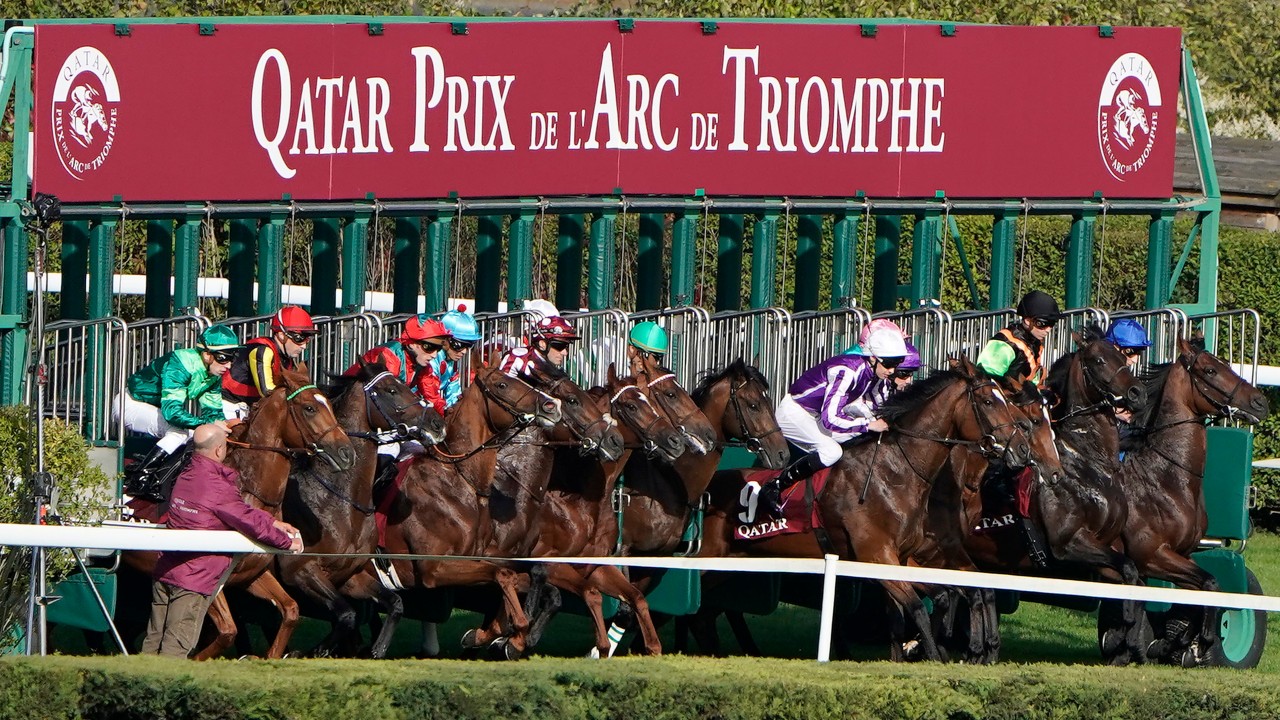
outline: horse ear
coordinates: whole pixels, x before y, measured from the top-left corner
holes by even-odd
[[[1078,330],[1073,330],[1071,334],[1072,339],[1074,343],[1077,347],[1082,345],[1087,342]]]
[[[948,356],[948,364],[951,370],[959,370],[961,366],[960,357],[956,356]]]
[[[959,365],[954,368],[969,377],[973,377],[977,375],[978,371],[978,367],[964,355],[958,357]]]
[[[607,382],[610,387],[617,383],[618,377],[616,370],[616,362],[610,362],[607,371]]]

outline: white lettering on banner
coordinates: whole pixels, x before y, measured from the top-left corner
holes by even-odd
[[[749,49],[736,49],[725,46],[723,56],[721,73],[725,74],[731,62],[735,64],[734,85],[734,107],[733,111],[734,125],[733,138],[728,147],[729,151],[742,151],[749,150],[744,138],[746,61],[750,60],[754,69],[758,64],[759,46]]]
[[[331,154],[393,152],[386,117],[390,107],[390,86],[382,77],[364,78],[368,102],[362,115],[360,81],[355,77],[305,77],[299,92],[297,113],[292,116],[293,134],[288,154],[327,155]],[[287,60],[278,49],[270,49],[261,55],[255,70],[252,92],[251,111],[256,141],[266,150],[276,172],[285,179],[292,178],[297,172],[285,162],[280,148],[288,132],[292,107],[292,78]],[[268,63],[274,61],[281,94],[275,105],[279,118],[274,132],[269,137],[264,122],[264,86]],[[321,124],[323,145],[316,147],[317,123]],[[346,100],[340,116],[334,107],[338,99]],[[322,111],[317,115],[314,100],[320,100]]]
[[[597,149],[601,146],[598,137],[601,115],[608,135],[604,147],[608,149],[638,149],[653,150],[655,141],[659,149],[666,151],[673,150],[678,142],[679,130],[675,130],[668,141],[662,129],[661,113],[663,94],[668,88],[673,97],[679,97],[679,77],[671,73],[662,74],[652,88],[648,77],[641,74],[632,74],[625,77],[628,96],[627,100],[626,139],[622,137],[618,91],[615,81],[612,43],[608,43],[602,53],[592,111],[590,129],[581,145],[581,149]],[[571,149],[578,149],[571,121]],[[584,125],[586,112],[582,111]],[[575,111],[570,114],[572,122]]]
[[[432,47],[415,47],[410,51],[415,60],[415,89],[416,87],[414,141],[410,147],[410,152],[428,152],[430,147],[426,140],[426,114],[427,110],[438,106],[443,95],[444,79],[443,59],[438,51]],[[431,60],[432,74],[435,79],[429,99],[425,97],[426,83],[426,62]]]

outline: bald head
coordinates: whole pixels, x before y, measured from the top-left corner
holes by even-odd
[[[216,460],[221,460],[225,455],[227,433],[219,426],[212,424],[205,424],[199,426],[194,430],[193,439],[196,452]]]

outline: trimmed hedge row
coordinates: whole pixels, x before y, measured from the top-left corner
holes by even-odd
[[[85,718],[293,718],[345,719],[444,718],[455,720],[503,718],[682,718],[1108,718],[1212,719],[1280,716],[1280,689],[1269,675],[1228,671],[1035,665],[976,667],[931,664],[847,663],[737,659],[623,658],[607,661],[542,659],[504,665],[461,661],[220,661],[198,664],[149,658],[48,658],[0,660],[0,717]]]

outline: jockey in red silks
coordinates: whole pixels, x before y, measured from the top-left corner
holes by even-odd
[[[432,368],[452,334],[441,322],[421,313],[408,319],[399,338],[376,347],[366,352],[361,358],[366,362],[380,362],[443,416],[447,405],[441,393],[440,380]],[[346,371],[345,375],[355,375],[358,369],[355,365]]]
[[[298,306],[284,306],[271,319],[271,335],[249,339],[222,378],[222,391],[224,411],[228,420],[244,418],[253,404],[270,393],[280,381],[284,370],[298,370],[306,347],[318,332],[310,314]]]

